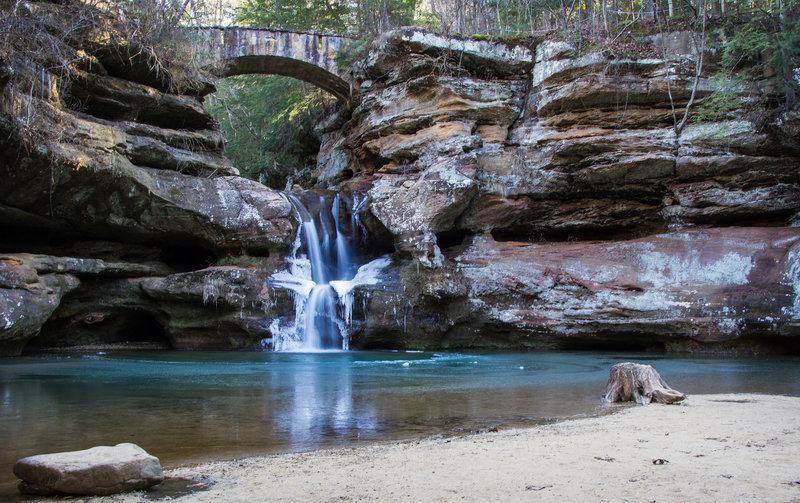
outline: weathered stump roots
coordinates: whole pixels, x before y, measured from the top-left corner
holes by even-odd
[[[658,373],[652,366],[627,362],[614,365],[610,371],[610,375],[603,398],[609,402],[615,402],[634,401],[645,406],[651,402],[670,404],[684,400],[685,394],[671,388],[666,384]]]

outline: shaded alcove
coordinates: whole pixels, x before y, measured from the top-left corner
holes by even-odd
[[[467,230],[454,228],[449,230],[440,232],[436,234],[437,245],[440,250],[444,251],[450,248],[462,245],[470,234]]]
[[[44,351],[58,351],[90,347],[122,349],[171,349],[171,345],[162,326],[152,313],[142,309],[132,308],[107,308],[101,307],[84,309],[71,316],[66,315],[69,309],[69,302],[66,308],[62,306],[44,326],[39,334],[28,343],[22,353],[34,353]]]
[[[217,262],[218,258],[216,253],[202,246],[189,244],[167,244],[162,247],[158,259],[167,264],[179,272],[187,272],[206,268],[213,265]]]

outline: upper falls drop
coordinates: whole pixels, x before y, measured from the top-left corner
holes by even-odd
[[[280,319],[275,319],[270,326],[273,351],[286,351],[348,350],[349,346],[348,328],[352,320],[354,286],[377,283],[378,274],[390,262],[386,256],[361,265],[360,243],[366,232],[359,220],[358,214],[366,201],[355,195],[352,199],[340,194],[307,191],[300,193],[284,193],[297,214],[300,224],[290,257],[288,270],[272,274],[272,286],[291,289],[294,293],[295,311],[293,320],[282,324]]]

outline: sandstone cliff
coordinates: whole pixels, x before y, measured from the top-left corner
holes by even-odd
[[[652,41],[664,58],[623,58],[600,52],[580,53],[566,42],[542,41],[532,49],[498,43],[448,40],[409,29],[385,36],[363,66],[362,99],[349,122],[326,135],[319,158],[320,174],[332,185],[369,191],[372,212],[393,235],[399,255],[406,257],[387,278],[382,289],[371,292],[364,323],[354,334],[355,346],[456,347],[603,347],[725,351],[796,350],[796,264],[798,231],[794,227],[800,207],[800,116],[794,112],[758,128],[742,110],[721,122],[691,123],[677,136],[673,107],[679,121],[694,84],[690,34],[678,33]],[[714,90],[704,74],[697,84],[700,99]],[[746,100],[746,90],[732,100]]]
[[[60,347],[78,344],[134,343],[169,347],[258,348],[265,331],[248,313],[249,308],[265,314],[259,295],[264,277],[257,270],[270,270],[288,247],[295,234],[290,205],[278,193],[240,176],[223,154],[225,142],[212,116],[202,107],[202,96],[215,89],[208,83],[168,76],[148,51],[115,32],[114,22],[80,3],[60,5],[43,2],[18,2],[3,14],[34,40],[22,42],[31,49],[44,40],[38,57],[58,60],[48,67],[11,45],[0,62],[3,88],[0,100],[0,177],[0,223],[3,235],[0,262],[4,278],[0,287],[0,354],[16,354],[41,330],[34,347]],[[185,272],[213,265],[221,258],[246,254],[261,257],[230,273],[226,270],[196,273],[200,290],[173,291]],[[233,295],[243,280],[254,284],[254,295]],[[164,275],[179,273],[168,288],[162,288]],[[227,283],[216,277],[232,275]],[[43,253],[45,258],[23,252]]]
[[[395,251],[379,285],[359,289],[350,341],[353,348],[611,348],[757,352],[797,350],[800,231],[793,227],[800,207],[800,116],[787,114],[757,126],[746,113],[734,113],[723,122],[691,123],[677,136],[672,110],[685,106],[694,78],[685,33],[658,38],[666,58],[623,58],[600,52],[582,52],[563,42],[545,41],[529,46],[446,38],[408,29],[384,35],[358,70],[359,98],[324,129],[317,170],[323,187],[369,195],[369,205],[360,217],[380,247]],[[269,276],[282,265],[297,228],[290,204],[276,192],[240,176],[224,157],[224,139],[200,102],[214,87],[191,79],[167,80],[147,58],[92,26],[67,41],[69,72],[35,70],[19,53],[0,59],[0,157],[0,224],[3,236],[0,260],[0,354],[97,344],[188,349],[256,349],[269,337],[272,321],[293,316],[291,293],[272,286]],[[45,24],[75,6],[20,2],[21,15]],[[714,89],[704,75],[697,88],[701,98]]]

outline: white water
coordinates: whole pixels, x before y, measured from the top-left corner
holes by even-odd
[[[288,270],[275,272],[270,279],[273,287],[287,289],[293,291],[295,310],[293,319],[283,323],[277,318],[268,327],[272,335],[272,349],[276,351],[300,351],[345,350],[349,348],[348,330],[351,325],[354,300],[354,289],[361,285],[374,285],[378,283],[381,270],[389,264],[389,258],[383,257],[360,266],[356,261],[362,227],[356,215],[365,203],[357,198],[353,201],[352,215],[349,219],[340,217],[341,196],[337,195],[332,200],[324,195],[312,192],[304,194],[305,202],[295,194],[286,193],[285,197],[291,202],[301,222],[290,257]]]

